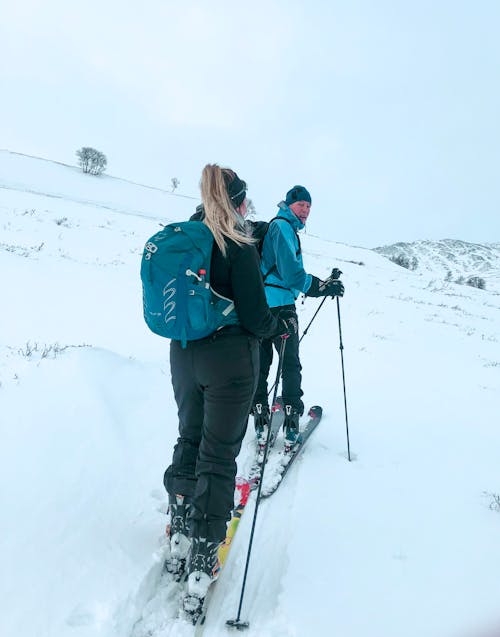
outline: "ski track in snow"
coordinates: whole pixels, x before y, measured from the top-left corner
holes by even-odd
[[[130,637],[186,637],[193,634],[193,628],[182,615],[180,604],[183,588],[182,584],[174,582],[172,578],[159,567],[155,566],[145,579],[133,604],[138,617],[135,622]],[[246,545],[249,540],[249,532],[254,513],[256,492],[254,492],[242,518],[239,529],[230,552],[228,561],[214,587],[213,595],[203,631],[203,635],[220,634],[221,617],[216,617],[214,609],[222,607],[237,610],[242,582],[237,579],[243,571],[246,557]],[[273,613],[275,603],[271,600],[279,598],[282,589],[266,571],[263,547],[254,549],[254,558],[250,567],[265,591],[264,600],[260,595],[261,585],[253,594],[247,590],[244,606],[250,614],[255,606],[262,611],[263,605],[269,606],[269,613]],[[255,444],[253,435],[247,435],[243,453],[240,457],[240,475],[247,475],[255,456]],[[269,557],[285,574],[287,559],[285,551],[277,551],[274,545],[274,540],[284,549],[286,542],[286,536],[277,535],[273,538],[272,553]],[[282,439],[279,439],[267,467],[272,475],[271,485],[279,472],[278,465],[282,464]],[[274,617],[272,634],[284,636],[292,634]],[[263,634],[264,627],[252,627],[250,634]],[[155,556],[162,565],[166,554],[160,550]],[[257,525],[257,536],[265,531]],[[265,510],[265,503],[261,502],[261,512]],[[287,522],[284,518],[284,531],[286,534]],[[210,619],[216,632],[211,632]],[[232,618],[229,613],[225,620]],[[237,551],[239,558],[233,557]]]
[[[410,273],[373,252],[305,235],[303,240],[306,269],[321,276],[340,263],[347,292],[341,304],[352,461],[347,461],[336,308],[329,300],[309,331],[302,348],[305,402],[324,405],[323,420],[277,492],[260,507],[241,619],[250,619],[249,637],[295,637],[336,634],[345,637],[481,637],[498,626],[500,589],[498,575],[500,514],[492,505],[498,492],[500,361],[500,303],[497,294],[447,282],[437,273]],[[144,241],[157,230],[157,222],[116,211],[145,211],[157,220],[187,218],[194,204],[113,180],[91,181],[73,169],[0,153],[0,279],[4,310],[0,319],[0,476],[2,512],[0,595],[0,635],[7,637],[192,637],[194,628],[178,617],[179,590],[162,571],[166,500],[161,483],[177,434],[176,408],[170,385],[167,343],[147,332],[142,319],[139,261]],[[215,587],[203,634],[209,637],[225,634],[224,621],[236,617],[256,494],[245,509],[226,564]],[[253,431],[249,426],[237,464],[244,476],[253,461]],[[310,299],[297,307],[303,330],[319,303]],[[280,439],[266,469],[265,485],[277,477]]]

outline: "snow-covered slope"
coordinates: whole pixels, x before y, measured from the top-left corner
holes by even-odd
[[[0,150],[0,188],[3,204],[12,203],[13,207],[29,205],[36,200],[38,209],[46,209],[56,212],[64,209],[68,202],[79,205],[83,211],[90,207],[100,210],[102,214],[107,210],[155,218],[167,209],[172,216],[183,214],[187,206],[194,208],[198,200],[159,188],[139,184],[104,174],[98,177],[82,173],[80,168],[5,150]]]
[[[352,460],[347,462],[336,304],[327,300],[302,343],[305,399],[324,406],[323,422],[280,490],[260,509],[242,616],[250,621],[249,637],[341,636],[346,637],[477,637],[500,623],[500,541],[499,480],[500,302],[495,294],[400,268],[375,252],[304,236],[303,247],[307,269],[321,277],[337,264],[344,272],[346,294],[341,303]],[[176,438],[176,410],[169,379],[168,344],[147,331],[142,318],[139,261],[144,241],[159,227],[156,221],[188,217],[194,204],[171,197],[148,199],[148,190],[114,180],[101,182],[99,195],[85,190],[91,180],[66,167],[42,162],[20,165],[17,156],[3,155],[0,184],[0,287],[3,296],[0,323],[0,531],[0,634],[4,637],[156,637],[193,635],[193,628],[176,618],[177,600],[160,586],[161,540],[166,519],[162,475]],[[216,587],[204,633],[207,637],[225,635],[225,620],[235,617],[253,509],[252,503],[244,515],[227,564]],[[253,438],[250,427],[237,463],[242,474],[251,460]],[[320,301],[309,299],[297,305],[303,329]]]
[[[487,289],[500,292],[500,243],[479,244],[449,239],[438,241],[417,241],[410,243],[402,242],[386,246],[375,248],[375,251],[389,258],[405,257],[410,260],[415,259],[416,266],[415,271],[436,276],[442,279],[448,278],[454,281],[462,277],[466,280],[470,277],[479,277],[484,279]]]

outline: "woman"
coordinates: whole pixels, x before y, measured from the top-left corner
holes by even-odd
[[[190,341],[184,349],[179,341],[171,341],[170,359],[172,382],[179,415],[179,437],[174,449],[172,463],[165,472],[164,483],[169,496],[171,519],[171,556],[167,563],[169,570],[180,574],[188,557],[188,595],[203,598],[210,583],[219,545],[224,539],[233,504],[236,461],[245,432],[259,371],[259,339],[277,335],[279,323],[271,313],[267,304],[261,275],[259,257],[252,238],[244,230],[244,219],[246,212],[246,184],[232,170],[208,164],[203,170],[201,180],[201,193],[204,211],[203,221],[213,233],[214,245],[211,261],[211,286],[218,293],[233,300],[240,324],[228,326],[201,340]]]

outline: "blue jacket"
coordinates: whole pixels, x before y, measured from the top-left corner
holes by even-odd
[[[277,307],[294,304],[296,299],[301,292],[307,292],[311,286],[312,276],[305,272],[299,242],[296,232],[305,226],[293,213],[285,203],[281,202],[278,206],[279,210],[277,217],[289,220],[285,221],[274,220],[270,225],[263,241],[261,261],[261,270],[263,274],[267,302],[270,307]]]

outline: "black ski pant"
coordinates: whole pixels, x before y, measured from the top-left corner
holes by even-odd
[[[257,338],[240,333],[222,333],[201,340],[189,342],[184,350],[178,341],[171,341],[170,355],[171,373],[174,393],[178,408],[179,424],[179,436],[173,452],[172,464],[167,468],[164,478],[165,487],[170,497],[179,494],[186,496],[192,502],[190,524],[192,536],[207,537],[209,541],[219,542],[225,538],[227,521],[230,517],[234,502],[234,491],[236,472],[236,460],[247,428],[248,418],[257,382],[259,355]]]
[[[283,404],[292,405],[302,416],[304,409],[304,405],[301,399],[303,392],[301,388],[301,365],[299,355],[299,334],[292,334],[286,341],[282,370],[282,394]],[[279,336],[273,339],[262,340],[260,346],[260,367],[258,385],[254,399],[254,403],[268,404],[268,386],[267,382],[270,368],[273,358],[273,344],[279,354],[282,340]],[[271,308],[271,312],[276,316],[280,311],[285,310],[293,312],[298,323],[295,305],[284,306]]]

